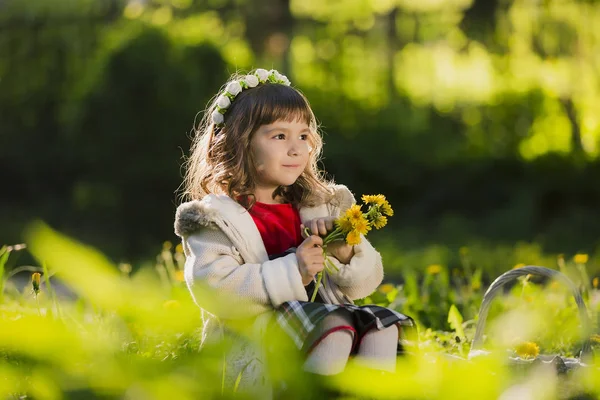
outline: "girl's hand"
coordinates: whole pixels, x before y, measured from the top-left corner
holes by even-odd
[[[309,234],[320,236],[325,236],[329,232],[334,230],[334,223],[336,219],[335,217],[324,217],[322,218],[316,218],[305,222],[301,227],[302,237],[306,238],[307,236],[304,231],[304,228],[307,227],[309,231]]]
[[[354,255],[354,246],[348,245],[345,240],[335,240],[335,241],[328,243],[326,249],[328,254],[330,254],[343,264],[348,264]]]
[[[301,231],[303,238],[307,237],[304,231],[305,225],[313,235],[317,235],[326,236],[327,233],[332,231],[334,228],[335,217],[324,217],[307,221],[306,223],[301,225]],[[348,264],[353,256],[354,254],[354,247],[349,245],[343,240],[337,240],[327,244],[327,252],[344,264]]]
[[[324,259],[322,247],[323,241],[319,236],[311,235],[302,242],[296,250],[296,256],[298,260],[298,268],[302,277],[303,285],[306,286],[313,280],[315,275],[324,269]]]

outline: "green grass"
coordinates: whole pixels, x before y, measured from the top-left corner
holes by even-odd
[[[262,394],[250,389],[246,377],[254,365],[233,366],[223,362],[228,350],[241,340],[203,341],[203,322],[199,307],[192,302],[182,278],[184,259],[181,249],[165,242],[153,266],[112,265],[100,252],[61,235],[40,223],[31,226],[26,235],[28,249],[40,263],[26,272],[42,272],[42,283],[38,295],[30,287],[17,288],[7,279],[14,271],[4,271],[7,260],[19,247],[3,246],[0,253],[0,397],[19,399],[162,399],[263,398]],[[540,264],[562,269],[582,288],[592,319],[597,321],[600,293],[594,285],[593,262],[580,255],[572,261],[543,254],[532,244],[486,252],[483,247],[464,248],[453,254],[448,248],[425,249],[421,253],[392,251],[383,244],[384,263],[400,274],[402,281],[385,283],[361,303],[373,303],[396,309],[414,317],[419,325],[419,343],[407,343],[408,354],[398,357],[398,371],[394,374],[382,374],[359,367],[351,362],[344,373],[333,378],[317,381],[302,374],[301,359],[287,341],[275,335],[266,339],[273,350],[264,366],[271,387],[282,397],[300,399],[338,396],[342,398],[463,399],[487,399],[508,398],[531,391],[536,399],[572,398],[586,393],[593,397],[600,395],[600,374],[594,366],[558,377],[553,369],[540,365],[517,369],[506,365],[506,360],[525,342],[534,342],[543,354],[577,355],[582,338],[576,309],[570,294],[554,282],[542,282],[533,277],[520,278],[502,297],[495,300],[488,321],[485,346],[491,355],[467,361],[478,309],[492,272],[508,252],[509,268],[520,262]],[[200,285],[195,290],[202,308],[216,314],[224,307],[231,307],[231,299]],[[235,327],[236,335],[249,344],[256,341],[249,328],[241,324]],[[71,297],[61,294],[56,277],[75,294]]]

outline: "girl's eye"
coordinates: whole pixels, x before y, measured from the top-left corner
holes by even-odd
[[[277,140],[281,140],[285,139],[285,134],[281,133],[279,134],[278,134],[273,138],[279,139]]]
[[[308,136],[307,134],[303,134],[300,136],[301,140],[305,140],[304,141],[308,140]]]

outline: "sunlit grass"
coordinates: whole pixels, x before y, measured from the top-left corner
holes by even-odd
[[[181,247],[165,243],[159,253],[155,269],[137,268],[127,264],[116,266],[96,250],[57,233],[41,222],[30,226],[26,236],[28,249],[38,260],[40,268],[26,272],[30,277],[24,290],[13,287],[4,268],[11,253],[22,250],[23,246],[3,247],[0,253],[0,281],[6,290],[0,304],[0,396],[8,398],[65,399],[75,398],[190,399],[223,397],[266,398],[271,395],[298,398],[322,397],[426,399],[495,399],[531,395],[523,398],[566,398],[581,393],[600,394],[598,368],[590,367],[564,375],[557,375],[553,366],[541,363],[517,368],[507,364],[509,356],[533,360],[538,353],[577,356],[582,340],[576,308],[569,293],[554,282],[543,282],[529,276],[519,280],[496,300],[490,314],[484,346],[489,355],[467,359],[476,321],[463,311],[479,307],[484,289],[478,260],[465,247],[459,251],[462,264],[459,276],[442,263],[422,265],[421,270],[408,275],[403,285],[387,282],[364,301],[391,307],[415,317],[420,328],[419,341],[405,341],[407,353],[399,357],[396,374],[382,373],[356,365],[352,360],[343,374],[318,381],[302,373],[302,357],[276,330],[258,336],[249,322],[227,326],[230,333],[219,340],[205,331],[208,314],[193,303],[182,278],[184,259]],[[596,317],[600,298],[596,284],[587,276],[586,265],[590,260],[586,254],[578,254],[572,259],[559,261],[558,266],[583,289],[592,317]],[[194,291],[199,304],[216,315],[237,303],[201,285]],[[230,359],[232,349],[267,348],[265,358]],[[430,329],[422,317],[441,318],[447,324],[441,329]],[[212,318],[209,327],[218,328],[217,320]],[[72,294],[65,293],[58,283],[67,286]]]

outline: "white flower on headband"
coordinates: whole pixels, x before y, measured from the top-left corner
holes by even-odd
[[[247,75],[241,79],[233,81],[227,84],[225,91],[217,98],[216,103],[218,109],[213,112],[211,116],[212,120],[215,125],[222,125],[224,121],[224,114],[236,97],[242,90],[256,87],[261,83],[265,83],[270,82],[290,86],[290,81],[286,76],[273,69],[269,71],[259,68],[254,71],[254,73]]]
[[[256,75],[250,74],[248,74],[244,79],[247,85],[251,88],[252,88],[256,87],[259,83],[259,79]]]
[[[280,74],[280,79],[281,83],[282,83],[287,86],[290,86],[291,83],[288,78],[284,75]]]
[[[215,110],[212,114],[212,120],[215,125],[219,125],[223,123],[224,121],[224,116],[217,110]]]
[[[264,69],[258,69],[255,71],[255,75],[257,76],[261,83],[266,81],[268,79],[269,75],[269,71],[268,71]]]
[[[286,76],[280,73],[276,70],[273,69],[269,71],[269,77],[272,82],[277,83],[283,84],[289,86],[290,82]]]
[[[231,103],[230,99],[226,96],[224,95],[220,95],[217,99],[216,103],[221,109],[225,109],[229,107]]]
[[[235,96],[241,92],[242,91],[242,87],[240,83],[237,81],[233,81],[228,84],[226,88],[226,91],[232,95]]]

